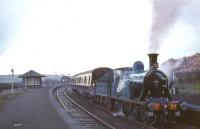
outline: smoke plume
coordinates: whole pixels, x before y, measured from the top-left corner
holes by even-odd
[[[151,42],[149,48],[150,52],[157,52],[160,46],[162,41],[161,41],[164,35],[168,30],[169,28],[173,26],[173,25],[177,20],[180,14],[180,11],[183,6],[184,4],[185,6],[185,0],[154,0],[152,1],[153,9],[153,22],[151,28],[151,36],[150,38]]]

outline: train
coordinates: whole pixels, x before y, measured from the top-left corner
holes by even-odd
[[[180,120],[182,113],[181,101],[177,100],[173,100],[170,93],[168,82],[168,78],[163,71],[159,70],[157,61],[158,53],[148,53],[149,59],[149,69],[144,71],[144,64],[140,61],[136,61],[133,65],[133,67],[125,67],[121,68],[113,69],[107,67],[103,67],[97,68],[92,70],[79,73],[75,75],[70,78],[70,86],[72,90],[77,92],[86,97],[92,98],[95,103],[100,105],[114,113],[121,112],[127,117],[130,116],[136,120],[138,120],[150,125],[153,125],[159,122],[170,122]]]

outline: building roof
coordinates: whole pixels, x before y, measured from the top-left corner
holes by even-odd
[[[32,77],[45,77],[45,76],[38,73],[33,70],[31,70],[27,72],[17,77],[19,77],[19,78]]]
[[[99,67],[97,68],[83,72],[73,75],[72,77],[80,76],[81,75],[93,73],[93,72],[98,70],[101,69],[99,70],[104,69],[111,69],[107,67]]]

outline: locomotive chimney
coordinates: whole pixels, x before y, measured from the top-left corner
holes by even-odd
[[[157,53],[150,53],[149,55],[148,53],[149,59],[149,69],[157,69],[158,67],[157,59],[158,55]]]

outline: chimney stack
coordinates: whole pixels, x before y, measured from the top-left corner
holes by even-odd
[[[149,55],[148,53],[149,59],[149,67],[150,71],[152,69],[157,69],[158,67],[157,58],[159,54],[155,53],[150,53]]]

